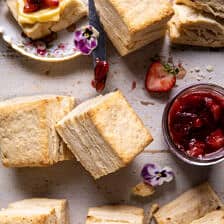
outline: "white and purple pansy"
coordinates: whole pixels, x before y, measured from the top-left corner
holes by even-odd
[[[166,166],[167,167],[162,168],[153,164],[146,164],[143,168],[141,174],[143,178],[145,183],[150,185],[154,187],[159,186],[160,186],[165,182],[170,182],[172,181],[174,177],[174,173],[171,168]]]
[[[98,41],[98,37],[99,33],[98,32],[93,26],[89,25],[87,26],[86,26],[76,30],[74,34],[75,37],[74,38],[75,49],[79,51],[83,54],[86,55],[90,55],[95,48],[97,47]]]

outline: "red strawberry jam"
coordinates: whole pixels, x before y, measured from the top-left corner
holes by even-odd
[[[30,13],[38,11],[42,9],[55,7],[59,6],[59,0],[23,0],[25,1],[24,12],[25,13]]]
[[[193,90],[188,92],[181,95],[175,99],[169,111],[168,120],[168,126],[171,138],[173,142],[179,150],[184,152],[191,157],[202,157],[205,155],[224,149],[224,96],[218,92],[214,91],[202,90]]]

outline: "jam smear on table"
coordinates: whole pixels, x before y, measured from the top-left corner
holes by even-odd
[[[204,155],[212,153],[224,149],[224,97],[220,94],[215,92],[205,91],[192,91],[191,93],[187,93],[180,96],[174,101],[170,109],[169,114],[169,129],[170,135],[174,143],[178,148],[179,150],[183,151],[188,155],[192,157],[203,157]]]
[[[42,9],[49,8],[58,7],[59,5],[59,0],[23,0],[25,1],[24,12],[25,13],[30,13],[38,11]]]

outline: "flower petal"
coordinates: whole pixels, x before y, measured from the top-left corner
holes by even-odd
[[[144,182],[152,186],[160,186],[165,182],[169,182],[173,180],[174,176],[173,170],[169,167],[167,167],[167,166],[162,169],[154,164],[146,164],[143,168],[141,174],[144,180]]]
[[[98,35],[98,31],[95,30],[95,28],[89,25],[87,26],[86,26],[76,30],[75,32],[74,39],[74,43],[76,50],[77,50],[84,54],[84,55],[88,55],[96,48],[98,43],[97,39]],[[89,29],[91,32],[86,33]]]
[[[172,169],[172,168],[166,166],[166,167],[163,168],[163,170],[166,174],[166,177],[164,177],[164,181],[167,182],[171,182],[172,181],[174,177],[174,173]]]
[[[94,39],[92,39],[90,44],[91,48],[95,48],[97,45],[97,41]]]
[[[159,184],[159,179],[158,179],[154,177],[155,178],[152,178],[150,182],[145,182],[148,184],[154,187],[158,186]]]
[[[159,178],[157,181],[158,185],[156,186],[159,186],[163,185],[164,181],[164,178]]]
[[[143,168],[141,174],[143,178],[145,178],[149,176],[155,176],[155,172],[159,171],[155,165],[153,164],[146,164]]]

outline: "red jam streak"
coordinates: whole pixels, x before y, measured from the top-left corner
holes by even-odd
[[[30,13],[38,11],[42,9],[49,8],[51,8],[59,6],[59,0],[25,0],[24,13]]]
[[[203,157],[204,155],[212,153],[224,149],[224,97],[220,94],[215,92],[203,91],[193,91],[195,92],[185,94],[177,98],[174,102],[169,112],[169,129],[170,135],[174,143],[178,148],[180,150],[184,152],[191,157]]]
[[[94,80],[92,81],[92,85],[96,90],[98,92],[102,92],[104,90],[106,82],[107,76],[107,74],[109,70],[109,64],[105,61],[104,61],[97,59],[96,62],[96,64],[94,72]]]

